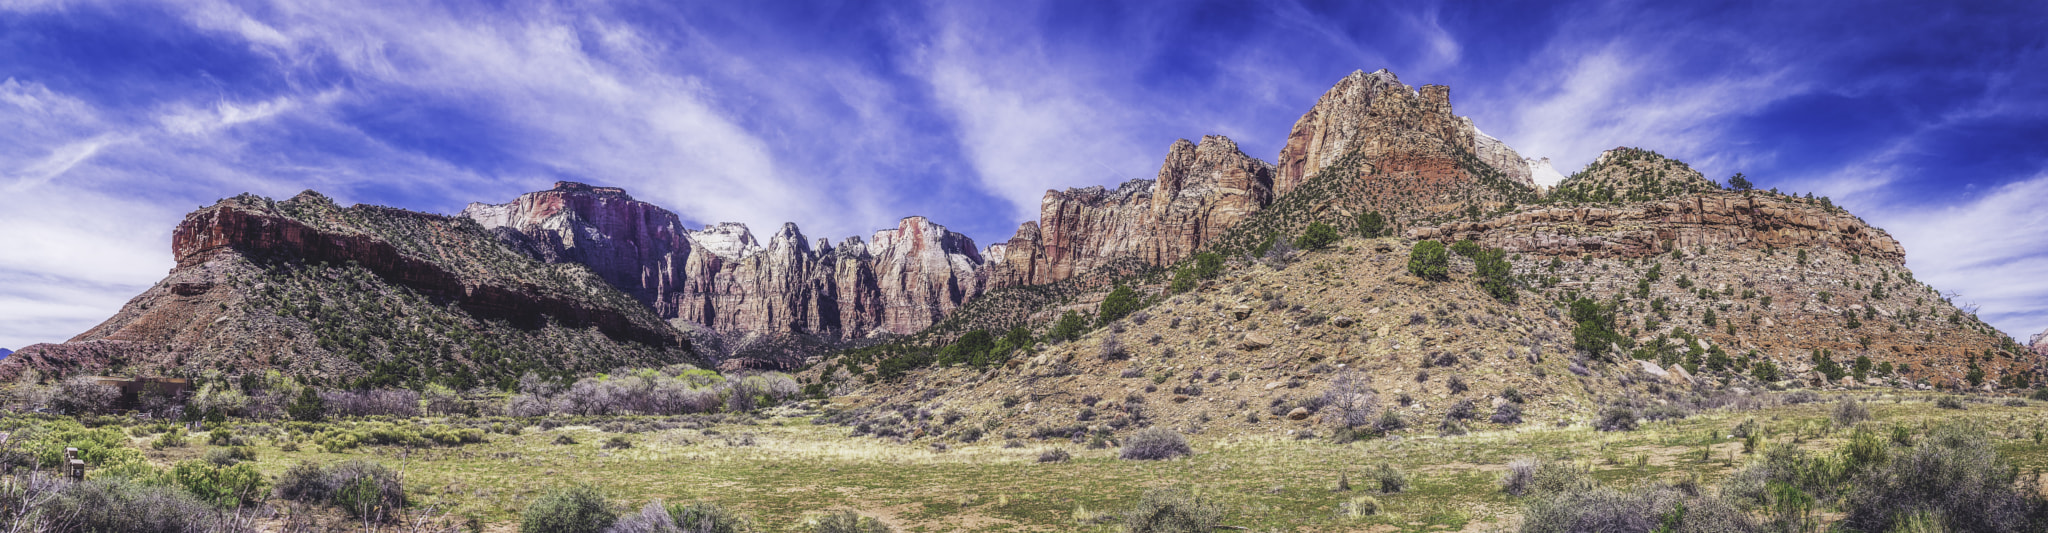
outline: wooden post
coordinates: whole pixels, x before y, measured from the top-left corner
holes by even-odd
[[[77,458],[78,452],[78,448],[66,448],[65,453],[66,466],[67,470],[66,474],[74,481],[82,481],[85,469],[84,462]]]

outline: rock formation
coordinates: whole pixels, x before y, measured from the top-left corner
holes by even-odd
[[[1546,205],[1473,221],[1457,221],[1410,230],[1411,238],[1451,241],[1468,239],[1514,252],[1547,255],[1590,255],[1602,257],[1637,257],[1666,253],[1673,248],[1743,248],[1758,249],[1829,248],[1894,264],[1904,264],[1904,249],[1889,235],[1841,209],[1822,202],[1762,191],[1726,192],[1683,163],[1641,149],[1619,148],[1608,151],[1585,169],[1561,183],[1546,195]]]
[[[132,300],[112,318],[64,343],[31,345],[0,364],[0,380],[32,368],[44,373],[101,372],[176,373],[275,368],[303,376],[368,387],[436,379],[466,386],[517,378],[521,371],[595,371],[621,364],[657,365],[695,360],[684,339],[647,309],[584,270],[534,262],[475,225],[454,218],[373,206],[338,207],[325,197],[309,191],[283,203],[245,194],[188,214],[172,235],[176,266],[165,279]]]
[[[1296,122],[1278,158],[1274,191],[1284,195],[1303,184],[1320,170],[1355,152],[1368,159],[1381,160],[1391,168],[1418,169],[1427,166],[1429,160],[1454,161],[1462,154],[1475,157],[1517,184],[1531,185],[1528,168],[1521,157],[1503,143],[1479,131],[1469,119],[1452,115],[1447,86],[1427,85],[1418,90],[1405,85],[1392,73],[1384,69],[1370,73],[1356,72],[1344,78],[1322,96],[1315,105]]]
[[[2029,341],[2029,347],[2042,356],[2048,357],[2048,330],[2045,330],[2041,333],[2032,335]]]
[[[1112,190],[1099,186],[1047,192],[1041,204],[1040,220],[1024,223],[1010,240],[985,252],[991,258],[991,284],[998,286],[1041,284],[1066,279],[1126,258],[1154,265],[1170,264],[1192,254],[1272,201],[1272,165],[1243,154],[1235,143],[1224,136],[1204,136],[1198,144],[1182,139],[1172,144],[1155,180],[1131,180]]]
[[[1904,249],[1884,231],[1870,226],[1853,216],[1784,197],[1762,193],[1717,192],[1696,194],[1662,201],[1611,205],[1572,205],[1527,209],[1477,222],[1454,222],[1411,230],[1410,238],[1450,241],[1469,240],[1519,253],[1577,256],[1583,254],[1601,257],[1639,257],[1669,252],[1674,246],[1689,250],[1702,246],[1710,248],[1777,248],[1826,247],[1896,264],[1903,263]]]
[[[560,182],[553,189],[526,194],[506,205],[472,204],[461,214],[498,233],[507,243],[546,263],[582,263],[613,284],[651,307],[662,317],[724,333],[817,334],[838,338],[862,337],[874,332],[913,333],[931,324],[983,289],[976,272],[985,261],[970,239],[920,217],[903,218],[894,229],[878,231],[868,243],[852,237],[835,247],[821,238],[815,248],[794,224],[786,224],[762,245],[744,224],[724,223],[693,231],[684,228],[675,213],[634,199],[621,189]]]

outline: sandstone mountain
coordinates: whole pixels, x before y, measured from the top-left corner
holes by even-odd
[[[2045,330],[2041,333],[2033,335],[2030,339],[2029,344],[2032,349],[2043,356],[2048,356],[2048,330]]]
[[[1101,186],[1046,192],[1037,222],[1026,222],[1008,242],[990,248],[992,286],[1034,285],[1061,281],[1128,258],[1153,267],[1173,264],[1204,248],[1244,247],[1288,228],[1244,227],[1240,224],[1311,181],[1312,176],[1327,175],[1315,192],[1296,194],[1299,214],[1272,218],[1284,224],[1307,219],[1308,212],[1352,214],[1370,210],[1401,218],[1418,218],[1534,200],[1531,165],[1511,148],[1478,130],[1469,119],[1452,114],[1448,88],[1441,86],[1408,87],[1389,71],[1356,72],[1342,79],[1296,122],[1276,166],[1244,155],[1230,138],[1205,135],[1199,144],[1180,139],[1170,147],[1156,179],[1127,181],[1112,191]]]
[[[1567,420],[1594,406],[1671,388],[1704,392],[1800,385],[2017,386],[2042,381],[2042,359],[1914,280],[1899,242],[1823,198],[1725,189],[1683,163],[1644,149],[1616,148],[1546,192],[1534,180],[1559,180],[1547,159],[1527,159],[1452,111],[1446,86],[1409,87],[1385,70],[1345,76],[1298,119],[1274,164],[1247,155],[1222,135],[1171,143],[1155,178],[1045,193],[1038,218],[985,248],[920,216],[907,217],[867,238],[811,241],[792,223],[761,240],[741,223],[687,229],[677,214],[633,198],[622,189],[564,182],[503,204],[474,203],[454,218],[371,206],[341,208],[311,192],[281,203],[244,195],[188,215],[173,244],[179,268],[104,324],[63,344],[31,346],[0,364],[0,379],[22,373],[197,371],[272,368],[356,386],[427,382],[500,383],[527,371],[558,374],[689,361],[724,368],[804,368],[812,386],[871,405],[932,400],[1023,425],[1077,413],[1104,397],[1132,420],[1144,420],[1131,404],[1189,407],[1146,411],[1181,423],[1209,424],[1222,403],[1302,401],[1307,387],[1342,370],[1362,370],[1417,415],[1513,388],[1543,397],[1531,415]],[[1405,273],[1406,249],[1425,239],[1503,250],[1521,299],[1502,300],[1472,286],[1479,268],[1470,256],[1454,259],[1450,282],[1421,282]],[[1562,305],[1583,298],[1609,309],[1622,357],[1588,359],[1575,348]],[[1070,323],[1077,340],[1045,336],[1066,313],[1093,314],[1118,285],[1138,295],[1129,318]],[[1287,245],[1314,224],[1354,237],[1303,256]],[[964,359],[956,341],[976,331],[1009,336]],[[1386,221],[1378,237],[1356,236],[1367,213]],[[1200,253],[1214,253],[1197,283],[1184,284]],[[1022,412],[990,400],[1014,396],[1026,403]]]
[[[378,386],[440,382],[463,386],[508,382],[529,371],[550,374],[599,371],[625,365],[651,366],[698,362],[685,340],[651,311],[581,266],[540,263],[505,245],[479,225],[464,219],[372,206],[338,207],[325,197],[310,191],[282,202],[245,194],[189,214],[174,232],[172,250],[178,264],[165,279],[130,301],[116,316],[64,343],[30,345],[0,364],[0,379],[11,379],[30,369],[49,376],[82,372],[129,374],[186,374],[276,369],[339,386]]]
[[[1076,435],[1156,423],[1181,427],[1294,431],[1313,421],[1279,416],[1308,403],[1337,375],[1359,370],[1383,397],[1398,398],[1399,412],[1434,422],[1475,404],[1489,410],[1526,394],[1531,419],[1582,422],[1601,405],[1734,400],[1757,390],[1790,386],[2017,387],[2043,382],[2044,360],[1914,279],[1898,241],[1823,198],[1725,189],[1683,163],[1644,149],[1617,148],[1545,192],[1529,180],[1548,163],[1523,159],[1450,112],[1447,88],[1407,89],[1386,72],[1348,76],[1298,122],[1272,173],[1271,197],[1248,193],[1231,205],[1235,225],[1187,233],[1157,231],[1160,191],[1188,143],[1176,143],[1158,180],[1135,180],[1118,187],[1048,192],[1037,224],[1027,223],[992,262],[992,290],[967,304],[920,342],[845,352],[812,369],[808,376],[856,407],[962,412],[982,426]],[[1449,282],[1424,282],[1406,272],[1407,249],[1425,238],[1502,250],[1520,299],[1502,300],[1478,289],[1475,261],[1457,257]],[[1006,354],[962,356],[960,349],[999,350],[1016,344],[954,344],[976,329],[999,333],[1019,325],[1048,333],[1065,312],[1094,313],[1117,285],[1136,289],[1139,311],[1066,341],[1057,337]],[[1380,213],[1399,238],[1358,239],[1299,257],[1283,245],[1316,222],[1354,233],[1364,212]],[[1597,303],[1618,335],[1615,357],[1588,357],[1574,343],[1574,326],[1561,311],[1574,299]],[[1200,250],[1230,258],[1214,279],[1175,292],[1166,273]],[[1214,145],[1213,168],[1256,170],[1216,138],[1205,138],[1195,151]],[[1163,235],[1200,235],[1193,248],[1165,247]],[[1193,176],[1235,176],[1230,172],[1193,172]]]
[[[908,217],[866,241],[851,236],[836,246],[822,238],[813,246],[794,224],[785,224],[762,245],[743,224],[725,223],[694,231],[684,228],[675,213],[634,199],[622,190],[563,181],[550,190],[530,193],[503,205],[473,204],[460,215],[492,229],[508,244],[543,262],[582,264],[680,326],[732,333],[820,335],[834,339],[863,337],[875,333],[911,334],[928,326],[983,290],[978,271],[985,261],[971,239],[921,217]]]

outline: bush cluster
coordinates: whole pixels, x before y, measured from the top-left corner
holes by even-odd
[[[764,406],[775,405],[796,398],[802,389],[790,376],[773,372],[727,378],[711,371],[691,369],[677,374],[648,369],[621,375],[603,375],[581,379],[561,391],[539,379],[522,379],[521,393],[512,398],[506,408],[507,414],[514,416],[573,415],[669,415],[726,411],[745,412]]]
[[[296,502],[334,505],[351,518],[382,522],[394,519],[407,502],[402,480],[399,474],[377,463],[363,460],[351,460],[324,467],[309,461],[295,465],[279,476],[275,491],[277,498]]]
[[[1182,435],[1174,430],[1158,427],[1154,427],[1140,430],[1126,438],[1120,451],[1120,458],[1126,460],[1161,460],[1170,459],[1191,454],[1192,450]]]

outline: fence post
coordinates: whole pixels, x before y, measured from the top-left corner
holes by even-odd
[[[77,458],[78,452],[77,448],[73,447],[65,449],[65,455],[67,471],[67,475],[75,482],[83,480],[85,466],[83,461]]]

